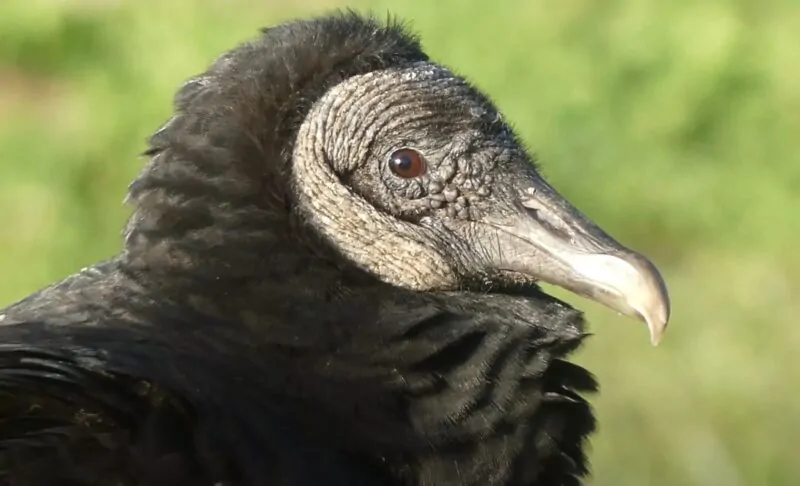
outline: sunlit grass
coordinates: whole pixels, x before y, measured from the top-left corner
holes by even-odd
[[[673,326],[660,347],[650,348],[645,327],[581,300],[565,297],[588,311],[596,335],[578,358],[600,376],[604,392],[595,400],[602,429],[592,442],[595,486],[680,485],[793,485],[800,479],[797,445],[800,434],[800,360],[795,356],[800,347],[800,251],[795,249],[800,235],[800,80],[800,4],[793,0],[615,1],[361,1],[347,5],[394,13],[413,22],[429,52],[489,92],[540,158],[551,181],[582,209],[621,240],[653,257],[664,270],[673,296]],[[0,302],[8,302],[120,249],[119,233],[128,210],[121,204],[127,183],[140,169],[145,137],[169,116],[173,91],[184,79],[200,71],[221,52],[254,35],[260,26],[346,4],[334,1],[308,0],[279,8],[285,2],[245,0],[117,0],[7,0],[0,3],[0,163]]]

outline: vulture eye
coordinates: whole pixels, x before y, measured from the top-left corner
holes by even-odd
[[[390,157],[389,163],[391,171],[396,175],[402,178],[415,178],[424,174],[427,169],[427,165],[423,156],[415,150],[407,148],[398,150],[392,153]]]

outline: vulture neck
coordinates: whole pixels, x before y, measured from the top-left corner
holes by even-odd
[[[582,314],[534,288],[522,295],[462,292],[424,293],[406,291],[380,283],[362,273],[318,264],[311,266],[284,261],[282,269],[297,267],[297,271],[280,276],[218,282],[218,286],[187,286],[170,289],[178,306],[186,306],[213,322],[223,322],[224,332],[218,335],[233,344],[215,349],[239,369],[250,369],[251,386],[265,396],[280,396],[285,421],[312,443],[335,448],[359,463],[370,463],[399,481],[420,484],[423,477],[431,478],[426,484],[441,484],[498,485],[535,484],[530,478],[552,478],[551,485],[586,472],[582,441],[595,428],[591,408],[579,394],[596,390],[596,383],[588,372],[561,359],[579,346],[584,336]]]
[[[583,440],[595,427],[590,407],[578,394],[595,390],[595,381],[586,371],[560,359],[579,346],[584,336],[582,314],[535,288],[519,293],[413,292],[389,285],[343,262],[319,236],[274,211],[243,208],[235,213],[256,230],[243,239],[242,231],[214,232],[193,231],[175,239],[165,239],[157,224],[168,219],[150,211],[144,196],[128,233],[121,269],[147,295],[159,295],[157,306],[167,302],[178,321],[154,332],[162,340],[168,333],[197,355],[197,363],[212,363],[224,387],[226,375],[244,378],[229,394],[223,387],[217,395],[229,397],[247,389],[249,405],[258,405],[258,397],[279,397],[281,420],[316,444],[323,444],[387,471],[401,483],[487,485],[541,484],[530,478],[550,478],[542,484],[562,484],[561,480],[585,473]],[[209,234],[217,244],[208,248]]]

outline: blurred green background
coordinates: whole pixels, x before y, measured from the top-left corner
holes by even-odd
[[[551,181],[576,204],[619,239],[651,256],[664,271],[672,292],[674,313],[671,330],[658,349],[649,346],[645,327],[580,299],[566,297],[588,311],[595,335],[577,359],[598,374],[604,389],[595,400],[602,428],[592,441],[593,486],[687,485],[800,485],[800,252],[795,248],[800,234],[800,0],[627,0],[365,1],[302,0],[293,2],[241,0],[2,0],[0,8],[0,304],[5,304],[117,251],[127,208],[121,205],[126,186],[141,168],[145,138],[170,115],[172,93],[186,78],[204,69],[219,53],[252,36],[260,26],[345,5],[381,13],[392,12],[412,22],[430,54],[488,91],[541,159]]]

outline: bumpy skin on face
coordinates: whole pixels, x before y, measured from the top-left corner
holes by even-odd
[[[590,373],[563,360],[585,338],[581,313],[541,291],[536,281],[547,280],[645,319],[658,333],[666,323],[669,307],[663,282],[650,262],[618,244],[568,204],[539,175],[525,149],[489,99],[451,71],[429,60],[415,38],[399,26],[347,13],[271,27],[259,38],[232,50],[178,91],[175,114],[151,139],[150,162],[130,188],[128,200],[135,207],[126,230],[124,252],[44,289],[0,312],[0,483],[19,485],[483,485],[577,485],[588,470],[583,444],[596,425],[590,407],[579,393],[596,391]]]

